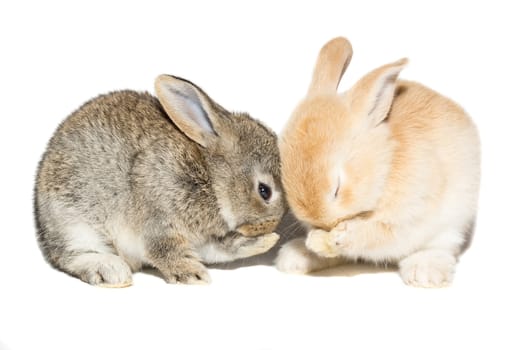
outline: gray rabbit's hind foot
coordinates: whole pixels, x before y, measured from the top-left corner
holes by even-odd
[[[42,222],[39,237],[40,242],[47,260],[54,266],[67,273],[80,279],[88,284],[104,287],[126,287],[132,285],[132,269],[116,252],[115,248],[105,235],[84,221],[71,222],[72,214],[63,212],[62,215],[53,213],[46,216],[46,220]]]
[[[77,256],[72,259],[68,269],[70,273],[78,277],[82,280],[90,284],[102,287],[117,288],[127,287],[132,285],[132,272],[130,268],[122,258],[114,254],[102,253],[85,253]]]

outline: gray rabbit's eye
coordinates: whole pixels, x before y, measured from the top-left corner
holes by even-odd
[[[271,188],[267,185],[263,183],[259,182],[258,186],[258,190],[259,194],[263,200],[268,201],[271,197],[272,196],[272,192]]]

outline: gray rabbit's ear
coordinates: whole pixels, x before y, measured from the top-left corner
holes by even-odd
[[[155,90],[161,104],[168,115],[177,127],[191,139],[204,147],[208,147],[218,137],[210,118],[213,118],[213,109],[208,97],[197,87],[189,81],[169,75],[160,75],[155,82]]]

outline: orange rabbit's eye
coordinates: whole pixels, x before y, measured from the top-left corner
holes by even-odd
[[[338,192],[339,194],[340,184],[340,177],[338,177],[337,184],[337,186],[334,194],[334,198],[337,198]]]

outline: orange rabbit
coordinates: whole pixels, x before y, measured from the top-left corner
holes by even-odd
[[[295,215],[310,228],[306,239],[297,239],[284,245],[275,261],[279,269],[288,272],[305,273],[335,265],[347,260],[363,259],[374,262],[398,264],[402,278],[407,284],[424,287],[439,287],[451,282],[458,257],[468,239],[476,214],[480,174],[480,145],[476,127],[460,106],[419,83],[396,80],[408,61],[404,59],[377,68],[363,77],[348,91],[337,93],[338,84],[352,56],[351,44],[344,38],[334,38],[321,49],[307,96],[295,110],[282,133],[279,144],[282,161],[282,177],[289,204]]]

